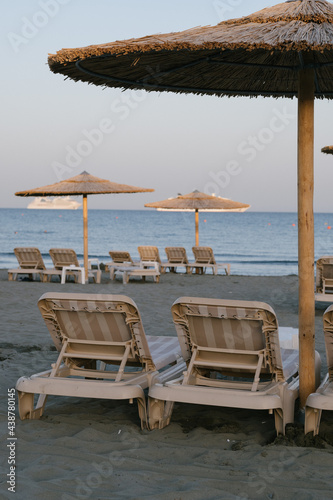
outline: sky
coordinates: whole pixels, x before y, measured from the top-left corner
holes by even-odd
[[[86,171],[95,176],[116,182],[155,189],[153,193],[89,196],[89,208],[110,209],[143,209],[145,204],[198,190],[250,204],[252,211],[297,211],[297,100],[262,98],[223,98],[152,92],[105,89],[80,82],[76,83],[50,71],[47,62],[48,55],[64,48],[92,45],[159,33],[175,32],[198,26],[214,25],[226,19],[236,18],[276,4],[275,0],[112,0],[9,0],[3,2],[0,20],[2,69],[0,78],[1,92],[1,163],[0,208],[25,208],[31,200],[14,196],[15,192],[54,183]],[[315,193],[314,208],[316,212],[332,212],[333,156],[320,153],[321,147],[333,144],[332,116],[333,102],[325,100],[315,103]],[[105,123],[112,123],[112,127],[104,128]]]

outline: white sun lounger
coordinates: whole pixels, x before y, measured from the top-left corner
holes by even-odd
[[[29,275],[31,281],[35,276],[39,276],[40,281],[42,281],[43,273],[46,269],[42,256],[38,248],[32,247],[18,247],[14,248],[14,252],[17,259],[20,267],[15,269],[8,269],[8,280],[10,281],[15,280],[19,274]]]
[[[311,432],[316,436],[319,432],[322,412],[328,410],[333,411],[333,304],[326,309],[323,317],[324,333],[328,371],[322,382],[315,392],[309,395],[306,402],[305,415],[305,434]]]
[[[171,272],[176,272],[177,267],[185,268],[187,274],[191,272],[191,268],[187,256],[185,247],[166,247],[165,250],[167,257],[167,262],[161,263],[161,272],[165,272],[168,267]]]
[[[159,283],[160,277],[159,264],[156,262],[149,262],[149,266],[150,267],[146,267],[148,264],[146,261],[146,266],[141,265],[139,266],[131,266],[127,267],[123,266],[116,269],[113,273],[113,279],[118,276],[121,276],[123,280],[123,284],[128,284],[130,277],[141,277],[145,281],[147,277],[152,277],[155,283]]]
[[[55,269],[49,269],[43,272],[43,279],[45,282],[50,280],[52,275],[60,276],[61,283],[65,283],[66,277],[69,276],[74,276],[75,281],[77,281],[81,278],[80,282],[84,283],[84,267],[80,265],[76,253],[73,249],[65,248],[51,248],[49,251]],[[91,267],[91,262],[93,259],[88,262],[88,276],[87,278],[92,277],[95,283],[101,283],[101,271],[97,265],[97,269]]]
[[[207,268],[211,268],[214,275],[217,275],[219,268],[223,268],[226,275],[230,275],[230,264],[226,263],[217,263],[212,249],[211,247],[204,247],[196,246],[191,248],[194,254],[195,262],[190,264],[192,271],[195,270],[200,273],[204,274]]]
[[[17,382],[16,387],[18,395],[20,419],[37,419],[42,416],[47,396],[52,395],[122,400],[130,400],[137,399],[142,428],[146,425],[146,409],[144,389],[157,381],[165,381],[178,375],[186,368],[181,356],[178,337],[166,337],[146,336],[136,304],[129,297],[117,295],[46,293],[39,299],[38,306],[56,347],[59,352],[58,358],[50,370],[44,371],[28,377],[21,377]],[[34,394],[40,394],[36,406],[34,406]]]
[[[316,262],[316,274],[315,297],[315,301],[328,302],[333,302],[333,256],[321,256]]]
[[[269,305],[258,302],[181,297],[172,305],[172,313],[183,355],[187,365],[187,369],[182,376],[164,384],[156,383],[149,390],[148,416],[150,429],[162,428],[170,422],[174,402],[178,402],[227,407],[267,410],[275,415],[275,427],[278,434],[285,434],[285,425],[294,421],[294,406],[299,390],[298,367],[298,349],[280,349],[278,324],[275,313]],[[317,374],[321,364],[317,363]]]
[[[110,280],[114,279],[114,274],[116,270],[121,269],[125,267],[132,267],[137,266],[141,263],[133,261],[133,260],[129,252],[125,251],[108,251],[111,258],[111,262],[107,262],[105,265],[105,271],[110,273]]]

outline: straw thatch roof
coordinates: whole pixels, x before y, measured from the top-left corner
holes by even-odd
[[[328,146],[323,148],[322,147],[321,152],[328,154],[333,154],[333,146]]]
[[[239,19],[225,21],[215,26],[199,27],[176,33],[162,34],[75,49],[64,49],[48,57],[49,67],[55,73],[61,73],[76,81],[80,80],[102,86],[201,94],[230,95],[297,96],[298,72],[300,68],[313,67],[316,72],[316,97],[333,98],[333,4],[323,0],[291,0]]]
[[[215,196],[211,196],[196,190],[194,192],[184,195],[179,195],[175,198],[171,198],[162,201],[145,204],[145,207],[170,210],[200,210],[223,211],[244,211],[250,207],[250,205]]]
[[[91,175],[86,172],[82,172],[81,174],[66,180],[54,184],[15,193],[16,196],[58,196],[77,195],[123,193],[128,193],[151,192],[155,189],[148,189],[111,182]]]

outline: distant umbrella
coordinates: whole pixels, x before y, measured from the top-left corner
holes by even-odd
[[[325,146],[327,147],[323,147],[321,150],[321,152],[328,154],[333,154],[333,146]]]
[[[33,196],[35,197],[40,196],[56,196],[83,195],[83,222],[84,244],[84,265],[87,277],[88,275],[88,218],[87,195],[131,193],[150,192],[154,191],[154,189],[143,188],[116,183],[93,176],[84,171],[80,174],[69,179],[50,185],[24,191],[16,192],[15,195],[24,197]]]
[[[162,34],[75,49],[64,49],[49,57],[49,67],[55,73],[61,73],[76,81],[80,80],[102,86],[205,95],[233,96],[298,97],[298,154],[299,310],[300,368],[300,405],[304,407],[307,396],[315,390],[315,307],[314,284],[314,217],[313,213],[314,99],[333,98],[333,4],[323,0],[289,0],[275,6],[238,19],[224,21],[215,26],[199,27],[176,33]]]
[[[167,210],[180,211],[195,211],[195,245],[199,246],[199,211],[222,212],[242,212],[250,208],[250,205],[215,196],[211,196],[196,190],[191,193],[184,195],[179,195],[175,198],[170,198],[162,201],[145,204],[145,207]]]

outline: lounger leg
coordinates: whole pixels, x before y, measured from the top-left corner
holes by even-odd
[[[148,397],[148,427],[150,430],[157,429],[161,429],[167,426],[170,422],[173,409],[174,406],[174,402],[168,401],[158,400],[154,398]]]
[[[282,409],[275,409],[274,411],[275,427],[277,435],[284,435],[285,433],[284,417]]]
[[[11,281],[13,280],[13,273],[9,273],[8,271],[8,280]]]
[[[282,409],[274,409],[275,425],[277,435],[281,434],[285,435],[285,428],[288,423],[293,423],[294,421],[295,400],[297,399],[299,391],[298,388],[298,377],[288,384],[286,383],[280,386],[280,395],[282,402]]]
[[[313,436],[318,435],[319,432],[320,422],[322,414],[322,410],[313,408],[307,406],[305,409],[305,428],[304,430],[305,434],[310,433],[308,432],[313,432]]]
[[[34,407],[34,393],[26,393],[19,391],[18,392],[19,413],[21,420],[28,419],[38,419],[42,416],[44,409],[47,397],[47,395],[40,395],[35,410]]]
[[[141,422],[141,429],[149,428],[148,427],[147,412],[145,399],[139,398],[137,398],[138,410],[139,415]]]

